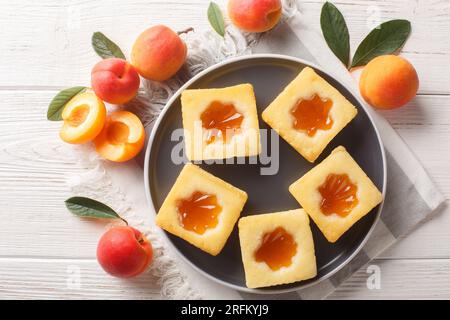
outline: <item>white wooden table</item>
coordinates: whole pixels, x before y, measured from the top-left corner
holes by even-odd
[[[206,16],[207,0],[114,0],[110,1],[60,0],[0,0],[0,45],[0,298],[160,298],[158,285],[148,275],[132,281],[117,280],[103,273],[95,259],[96,242],[104,229],[103,225],[77,219],[66,211],[63,202],[70,194],[64,182],[66,173],[82,173],[85,169],[79,165],[68,147],[59,140],[57,132],[60,124],[46,121],[46,111],[49,100],[63,87],[89,84],[91,67],[98,60],[90,45],[91,32],[100,30],[115,40],[128,53],[137,34],[150,25],[162,23],[179,30],[192,26],[199,30],[209,28]],[[382,21],[394,18],[406,18],[412,21],[413,32],[402,53],[417,67],[421,82],[419,96],[407,107],[384,114],[422,162],[446,197],[450,199],[450,2],[446,0],[340,0],[335,2],[344,14],[350,29],[353,49],[368,31],[367,22],[378,14]],[[366,270],[361,270],[333,294],[331,298],[450,298],[450,207],[440,212],[374,261],[381,269],[381,290],[369,290],[366,285],[367,275]],[[310,23],[318,24],[322,0],[304,0],[300,6]],[[71,286],[71,276],[80,270],[81,287]]]

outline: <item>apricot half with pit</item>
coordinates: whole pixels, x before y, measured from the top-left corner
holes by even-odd
[[[130,160],[138,154],[144,146],[145,134],[145,130],[143,125],[139,118],[134,114],[128,111],[117,111],[110,114],[107,118],[103,129],[94,141],[96,150],[103,158],[117,162],[122,162]]]
[[[106,115],[106,108],[102,100],[101,100],[91,91],[86,91],[76,95],[66,104],[62,113],[62,118],[64,123],[60,131],[60,136],[63,141],[74,144],[82,144],[93,140],[100,132],[104,126]]]

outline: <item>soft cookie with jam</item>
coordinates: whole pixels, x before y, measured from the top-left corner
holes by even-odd
[[[263,120],[273,128],[277,133],[310,162],[314,162],[328,144],[357,114],[357,109],[337,90],[316,73],[311,67],[305,67],[300,73],[278,96],[262,113]]]
[[[186,164],[182,170],[176,181],[163,203],[156,217],[156,224],[165,230],[185,240],[204,251],[216,256],[223,248],[247,200],[247,194],[243,191],[216,177],[193,164]]]
[[[285,284],[308,279],[315,277],[317,273],[314,245],[308,216],[302,208],[297,210],[249,216],[241,218],[238,223],[240,244],[245,273],[247,287],[254,288]]]
[[[251,84],[243,84],[230,87],[215,89],[191,89],[183,91],[181,98],[183,124],[187,159],[193,161],[238,157],[255,156],[260,153],[260,137],[256,103],[254,92]]]
[[[369,212],[382,201],[382,194],[347,151],[341,145],[333,150],[331,154],[317,166],[312,169],[299,179],[289,186],[289,191],[296,199],[314,221],[329,242],[335,242],[355,223]]]

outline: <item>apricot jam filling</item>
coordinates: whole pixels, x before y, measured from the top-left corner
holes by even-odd
[[[226,142],[235,133],[240,129],[244,116],[237,111],[233,104],[227,103],[225,104],[219,101],[213,101],[201,115],[202,127],[208,130],[207,137],[207,144],[214,142],[217,139],[222,139]]]
[[[90,110],[89,106],[85,104],[78,106],[74,108],[70,114],[70,116],[66,121],[71,125],[69,126],[77,127],[83,123],[86,119],[89,114]]]
[[[327,130],[331,128],[333,124],[333,121],[329,113],[333,103],[330,99],[322,99],[319,95],[314,95],[311,99],[307,100],[301,99],[297,103],[291,110],[294,120],[293,124],[295,129],[303,131],[306,131],[308,136],[312,137],[316,134],[317,130]]]
[[[274,271],[278,270],[282,267],[289,267],[292,263],[292,257],[297,253],[297,245],[291,234],[281,227],[278,227],[272,231],[265,234],[259,247],[255,252],[254,257],[257,262],[264,262]]]
[[[114,144],[119,144],[127,142],[129,137],[130,131],[129,127],[125,124],[121,122],[117,121],[110,123],[107,129],[107,137],[108,141]]]
[[[320,208],[325,215],[337,214],[343,217],[347,216],[358,203],[358,199],[356,195],[357,191],[357,186],[351,182],[349,176],[346,174],[329,174],[322,185],[319,186],[318,190],[322,197]]]
[[[207,194],[196,190],[189,198],[178,200],[177,207],[179,221],[182,227],[187,230],[192,231],[198,234],[203,234],[208,229],[216,227],[218,223],[218,217],[223,208],[218,203],[216,195]]]

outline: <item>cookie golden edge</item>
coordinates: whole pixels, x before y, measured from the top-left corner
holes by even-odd
[[[313,278],[317,275],[317,269],[313,237],[311,231],[309,217],[303,209],[295,209],[286,211],[254,215],[241,218],[238,223],[240,247],[245,274],[246,284],[247,288],[259,288],[292,283],[307,280]],[[265,262],[256,262],[253,255],[259,246],[264,233],[272,231],[279,226],[285,228],[294,238],[297,244],[297,252],[293,259],[292,265],[275,271],[271,270]]]
[[[218,255],[222,250],[226,243],[244,207],[248,197],[246,192],[217,177],[193,164],[187,163],[183,168],[165,199],[155,218],[156,225],[168,232],[186,241],[199,249],[204,251],[214,256]],[[215,193],[222,207],[222,211],[219,217],[219,223],[215,228],[208,230],[202,235],[196,233],[185,229],[180,225],[176,205],[177,201],[181,198],[187,197],[202,186],[206,186],[201,191]],[[209,188],[215,190],[205,190]]]
[[[283,90],[265,109],[262,113],[262,119],[299,153],[308,161],[312,163],[319,157],[327,146],[357,115],[358,111],[356,107],[349,101],[334,87],[319,75],[310,67],[305,67]],[[283,111],[278,108],[288,96],[292,96],[293,92],[300,82],[311,82],[316,81],[320,82],[327,92],[339,100],[340,108],[340,114],[338,123],[332,128],[332,132],[326,136],[318,143],[312,143],[309,147],[304,144],[309,138],[305,136],[299,140],[296,130],[291,123],[287,124],[283,124],[284,121],[279,121],[280,117],[276,114]]]
[[[255,95],[253,85],[249,83],[245,83],[222,88],[192,89],[187,89],[182,92],[181,97],[181,103],[182,119],[185,141],[185,145],[186,157],[191,161],[214,160],[227,159],[235,157],[247,157],[256,156],[260,154],[262,150],[260,138],[260,129]],[[233,143],[213,143],[209,145],[203,141],[203,137],[197,138],[198,129],[204,130],[201,128],[195,128],[195,122],[200,120],[200,114],[207,106],[201,106],[204,101],[211,102],[215,100],[226,102],[231,102],[246,118],[247,127],[236,136],[242,135],[236,142],[236,138],[232,138]]]
[[[366,215],[370,213],[376,206],[383,202],[383,195],[363,170],[343,146],[338,146],[331,152],[329,156],[289,186],[289,191],[292,195],[303,208],[315,223],[325,237],[330,243],[334,243],[340,239],[350,228]],[[316,199],[310,194],[319,187],[316,182],[311,185],[313,179],[316,172],[325,166],[330,162],[334,161],[333,157],[337,155],[343,155],[345,160],[340,165],[346,169],[337,173],[348,173],[344,170],[351,170],[358,179],[358,189],[362,187],[361,184],[363,184],[364,201],[357,211],[353,211],[347,216],[343,218],[336,215],[328,216],[324,215],[317,206]]]

